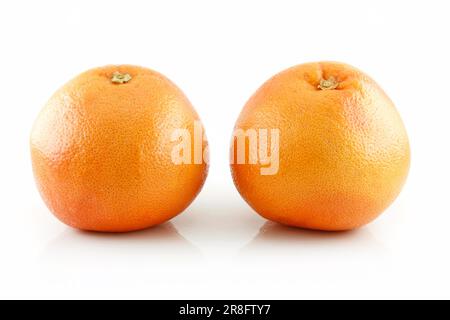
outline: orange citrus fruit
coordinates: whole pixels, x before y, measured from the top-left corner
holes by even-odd
[[[239,192],[252,208],[265,218],[288,225],[321,230],[346,230],[359,227],[371,221],[390,205],[400,192],[408,173],[410,161],[410,151],[408,139],[403,123],[393,103],[378,85],[368,76],[354,67],[345,64],[332,62],[319,62],[294,66],[274,76],[261,86],[245,105],[237,121],[235,129],[243,131],[247,140],[243,151],[247,161],[237,163],[237,137],[233,139],[231,169],[235,184]],[[266,174],[262,170],[268,166],[267,162],[249,163],[249,158],[255,158],[256,147],[252,149],[249,138],[252,131],[261,141],[261,133],[265,133],[279,129],[278,149],[271,150],[278,153],[278,169],[276,173]],[[272,136],[268,134],[263,146],[270,149]]]
[[[50,210],[63,222],[76,228],[87,230],[117,232],[137,230],[159,224],[173,217],[185,209],[200,191],[207,174],[207,162],[174,164],[171,155],[175,142],[170,139],[173,130],[184,129],[193,134],[195,123],[199,118],[193,107],[181,90],[163,75],[145,68],[127,65],[101,67],[84,72],[66,84],[54,94],[40,113],[34,125],[30,138],[33,170],[39,191]]]

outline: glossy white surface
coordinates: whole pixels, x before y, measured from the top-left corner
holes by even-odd
[[[449,127],[450,105],[449,98],[450,50],[447,37],[450,26],[448,1],[371,2],[355,1],[193,1],[143,1],[18,1],[0,2],[0,102],[0,139],[1,143],[0,174],[1,213],[0,218],[0,298],[365,298],[450,298],[450,231],[449,184],[450,178]],[[412,165],[408,181],[400,197],[378,220],[361,230],[343,233],[324,233],[293,229],[265,222],[246,205],[233,186],[228,167],[228,143],[235,120],[248,97],[271,75],[294,64],[316,60],[337,60],[356,65],[376,79],[396,104],[406,124],[412,146]],[[145,231],[119,235],[79,232],[64,226],[49,213],[39,196],[33,182],[28,151],[28,137],[32,123],[41,107],[54,91],[72,77],[88,68],[109,63],[140,64],[162,72],[180,86],[195,106],[205,125],[211,148],[211,165],[209,177],[203,191],[189,209],[169,223]]]

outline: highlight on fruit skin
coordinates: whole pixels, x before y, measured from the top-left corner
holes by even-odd
[[[194,135],[203,129],[199,117],[189,101],[180,89],[162,74],[142,67],[127,65],[111,65],[89,70],[72,79],[55,93],[41,111],[32,129],[30,141],[33,171],[38,188],[43,199],[55,216],[68,225],[79,229],[110,232],[124,232],[142,229],[165,222],[183,211],[193,200],[201,189],[207,176],[208,166],[207,160],[174,164],[172,157],[177,143],[171,135],[177,130],[188,136]],[[203,135],[199,145],[185,141],[191,155],[199,150],[207,157],[207,142]]]
[[[330,231],[349,230],[363,226],[378,217],[394,200],[400,192],[408,174],[410,163],[410,147],[405,127],[393,103],[375,81],[359,70],[346,64],[335,62],[317,62],[294,66],[275,75],[261,86],[246,103],[235,125],[235,131],[243,132],[248,141],[239,145],[237,135],[233,134],[231,149],[231,170],[234,182],[241,195],[252,208],[263,217],[287,225],[304,228]],[[273,174],[264,174],[263,169],[271,165],[267,159],[276,159],[278,167]],[[279,137],[276,147],[271,147],[269,134],[261,135],[278,129]],[[263,137],[265,143],[253,143]],[[265,158],[261,159],[261,146],[265,154]],[[247,161],[236,161],[241,150],[240,158]]]

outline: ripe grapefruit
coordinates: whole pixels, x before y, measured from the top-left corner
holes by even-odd
[[[235,158],[231,166],[234,183],[240,193],[253,209],[265,218],[288,225],[321,230],[346,230],[356,228],[366,224],[374,219],[394,201],[406,180],[410,162],[410,148],[404,125],[393,103],[378,85],[368,76],[354,67],[345,64],[332,62],[319,62],[294,66],[274,76],[261,86],[245,105],[236,123],[237,130],[279,129],[279,168],[276,174],[260,174],[267,164],[236,163]],[[244,148],[247,156],[253,152],[247,143]],[[238,153],[235,138],[232,145],[232,153]]]
[[[96,68],[83,73],[66,84],[54,94],[40,113],[34,125],[31,135],[31,151],[33,170],[39,191],[50,210],[64,223],[79,229],[99,231],[120,232],[142,229],[164,222],[184,210],[198,194],[207,176],[207,162],[175,165],[170,156],[175,143],[171,139],[172,130],[184,129],[193,134],[194,124],[199,118],[193,107],[181,90],[160,73],[138,66],[122,65]]]

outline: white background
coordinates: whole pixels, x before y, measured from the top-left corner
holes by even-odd
[[[326,298],[450,298],[450,235],[449,180],[450,94],[449,1],[192,1],[41,1],[0,1],[0,131],[1,147],[0,170],[0,298]],[[323,233],[288,228],[266,222],[250,209],[235,190],[228,168],[228,145],[234,122],[247,99],[270,76],[292,65],[316,60],[335,60],[349,63],[368,73],[383,87],[397,105],[409,133],[412,150],[412,166],[406,186],[397,201],[375,222],[357,231],[340,233]],[[114,235],[79,232],[64,226],[51,215],[38,195],[32,176],[28,145],[31,126],[40,109],[59,86],[86,69],[111,63],[143,65],[162,72],[176,83],[188,96],[203,120],[211,146],[211,164],[209,176],[202,192],[187,210],[169,223],[141,232]]]

